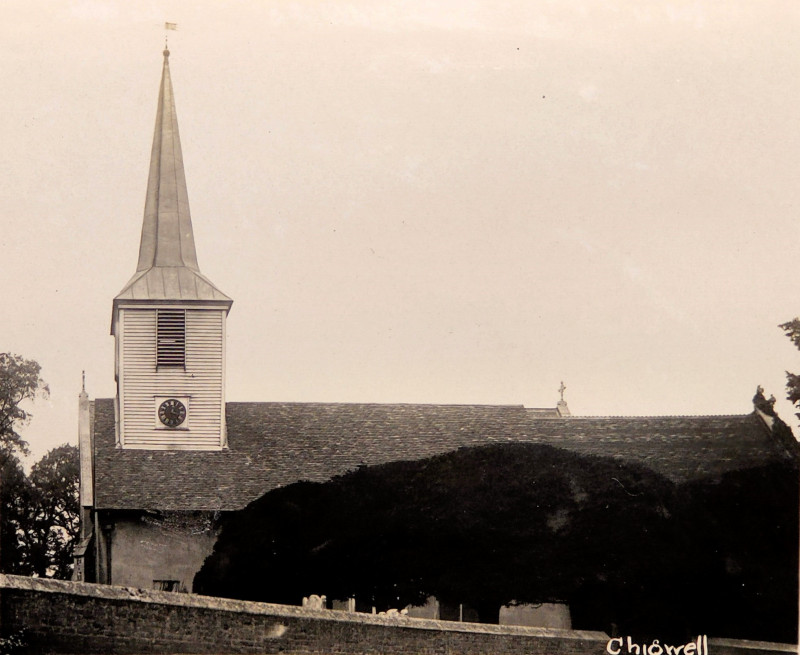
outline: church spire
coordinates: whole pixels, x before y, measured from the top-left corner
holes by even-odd
[[[225,412],[225,341],[226,319],[233,301],[199,272],[197,261],[169,64],[169,50],[165,48],[146,196],[137,272],[113,301],[111,333],[115,336],[116,418],[117,447],[125,449],[221,450],[226,447]]]
[[[196,254],[175,104],[169,65],[170,51],[165,46],[161,81],[153,140],[138,261],[136,273],[115,300],[202,300],[221,301],[230,304],[231,300],[200,273]]]
[[[163,66],[154,133],[137,272],[144,271],[153,266],[184,266],[199,272],[192,228],[175,104],[169,66],[169,50],[165,48]]]

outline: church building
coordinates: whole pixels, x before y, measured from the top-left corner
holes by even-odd
[[[116,397],[90,400],[83,390],[79,403],[81,538],[75,552],[75,579],[99,583],[191,592],[194,576],[214,546],[221,515],[241,509],[270,490],[302,480],[325,481],[361,466],[429,457],[467,446],[516,442],[548,444],[582,454],[602,455],[647,466],[678,484],[796,459],[797,448],[791,433],[774,429],[777,419],[762,395],[749,413],[734,416],[572,417],[563,396],[554,408],[537,409],[520,406],[227,402],[225,395],[226,320],[234,301],[201,273],[196,254],[169,63],[169,51],[165,50],[136,272],[113,300],[111,330],[115,343]],[[257,302],[257,298],[240,298],[238,302]]]

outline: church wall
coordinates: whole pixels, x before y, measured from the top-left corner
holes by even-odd
[[[145,514],[130,514],[114,517],[111,535],[111,584],[153,589],[156,581],[175,583],[175,591],[191,592],[194,576],[212,551],[218,532],[212,523],[213,517],[209,514],[176,512],[167,515]]]
[[[220,449],[224,444],[224,392],[223,388],[224,352],[224,310],[204,309],[186,309],[186,367],[156,368],[156,308],[122,308],[120,312],[121,340],[120,356],[121,434],[122,446],[126,448],[165,448]],[[185,425],[174,429],[166,428],[157,421],[156,411],[159,398],[176,397],[184,400],[188,410]]]

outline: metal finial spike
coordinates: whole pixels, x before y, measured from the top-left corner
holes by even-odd
[[[83,370],[82,373],[82,393],[85,393],[85,370]]]
[[[177,30],[177,24],[175,23],[165,22],[164,27],[165,31],[165,48],[163,53],[165,57],[169,57],[170,53],[168,47],[168,31],[173,30]]]

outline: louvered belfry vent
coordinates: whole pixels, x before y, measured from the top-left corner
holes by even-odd
[[[185,310],[158,310],[157,319],[157,367],[185,367],[186,325],[186,317]]]

